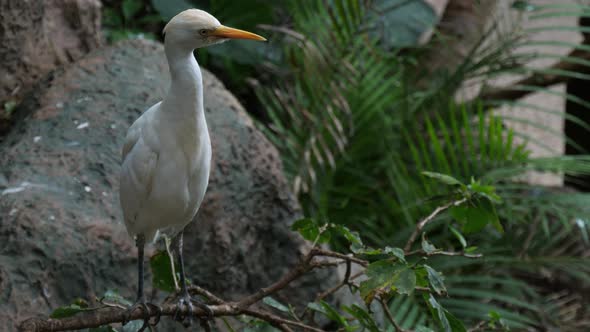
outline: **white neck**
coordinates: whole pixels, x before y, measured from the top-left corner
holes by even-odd
[[[168,113],[174,113],[165,115],[176,118],[182,118],[183,121],[187,121],[196,120],[201,125],[206,127],[204,115],[203,98],[203,87],[201,71],[193,54],[193,49],[176,43],[165,41],[165,51],[168,62],[171,79],[171,84],[168,93],[162,102],[167,105]]]

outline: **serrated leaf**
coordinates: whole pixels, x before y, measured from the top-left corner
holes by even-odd
[[[69,305],[56,308],[50,315],[50,318],[59,319],[63,318],[70,317],[78,313],[88,310],[89,309],[81,308],[79,305],[75,304],[71,304]]]
[[[464,237],[457,229],[452,226],[449,225],[449,228],[452,233],[459,241],[463,248],[467,247],[467,243]]]
[[[127,22],[128,21],[131,20],[143,7],[143,2],[140,0],[124,0],[122,3],[122,10],[123,16]]]
[[[263,303],[276,309],[285,312],[290,312],[289,308],[276,300],[273,298],[269,296],[263,298]]]
[[[460,181],[453,177],[445,174],[433,172],[423,171],[422,173],[423,175],[433,179],[437,180],[442,183],[448,185],[457,185],[464,186],[464,184]]]
[[[165,251],[159,251],[150,258],[150,265],[152,273],[152,284],[155,288],[171,293],[175,291],[175,286],[171,262],[168,253]]]
[[[433,290],[439,295],[445,294],[447,292],[446,288],[444,284],[444,279],[442,275],[437,271],[427,265],[423,265],[426,270],[429,282]]]

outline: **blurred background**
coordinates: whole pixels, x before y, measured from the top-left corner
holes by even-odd
[[[0,126],[6,150],[16,143],[5,138],[21,127],[28,90],[50,71],[76,61],[91,50],[133,39],[163,41],[162,28],[171,17],[186,8],[201,8],[215,15],[223,24],[265,35],[269,43],[232,42],[196,51],[198,63],[218,77],[244,107],[262,133],[277,149],[289,192],[296,198],[303,216],[344,225],[356,231],[371,245],[402,247],[417,222],[444,201],[447,190],[420,173],[426,171],[448,174],[468,184],[472,178],[494,188],[503,201],[494,208],[505,231],[460,230],[448,215],[428,229],[429,239],[443,249],[476,251],[486,256],[481,261],[459,257],[435,257],[430,263],[445,274],[449,297],[440,300],[444,307],[463,321],[476,323],[496,312],[513,330],[580,331],[590,330],[590,176],[590,36],[590,2],[579,0],[239,0],[107,0],[99,1],[70,1],[72,8],[51,4],[39,17],[43,31],[62,41],[58,48],[45,47],[46,55],[32,38],[28,44],[10,37],[11,29],[2,30],[3,81],[0,90]],[[403,328],[411,329],[432,319],[418,294],[393,299],[390,307]],[[61,23],[57,17],[46,18],[54,6],[64,13],[66,30],[50,30]],[[5,175],[2,200],[16,189]],[[17,7],[5,3],[0,19]],[[75,26],[75,37],[66,33]]]

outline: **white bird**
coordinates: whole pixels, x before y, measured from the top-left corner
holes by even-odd
[[[211,159],[211,145],[203,105],[203,88],[201,72],[193,53],[195,49],[220,43],[230,39],[247,39],[265,41],[263,37],[249,32],[224,26],[214,17],[203,10],[189,9],[174,16],[164,28],[165,52],[169,67],[171,82],[170,88],[163,100],[148,109],[129,128],[122,151],[122,168],[120,178],[120,200],[128,233],[135,238],[138,251],[138,286],[136,304],[129,309],[129,315],[139,306],[147,316],[149,311],[143,292],[143,266],[145,241],[153,239],[158,231],[172,237],[180,269],[182,294],[179,303],[179,308],[185,305],[192,314],[193,308],[186,285],[182,252],[183,228],[193,220],[204,197],[209,178]],[[203,303],[193,300],[200,307],[209,310]],[[149,322],[146,318],[144,326]]]

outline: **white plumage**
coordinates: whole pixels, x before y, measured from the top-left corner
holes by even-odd
[[[122,152],[122,167],[120,179],[120,198],[125,224],[130,235],[136,238],[139,270],[138,303],[148,311],[143,294],[143,247],[146,239],[151,240],[159,230],[177,238],[177,252],[180,262],[182,287],[185,293],[184,304],[192,308],[185,283],[182,259],[182,230],[194,218],[204,197],[208,183],[211,163],[211,144],[204,112],[202,79],[201,72],[193,54],[194,49],[222,42],[231,38],[240,39],[265,40],[263,37],[244,31],[222,26],[216,18],[201,10],[191,9],[178,14],[165,27],[165,51],[171,78],[170,89],[162,101],[152,106],[137,119],[128,130]]]

